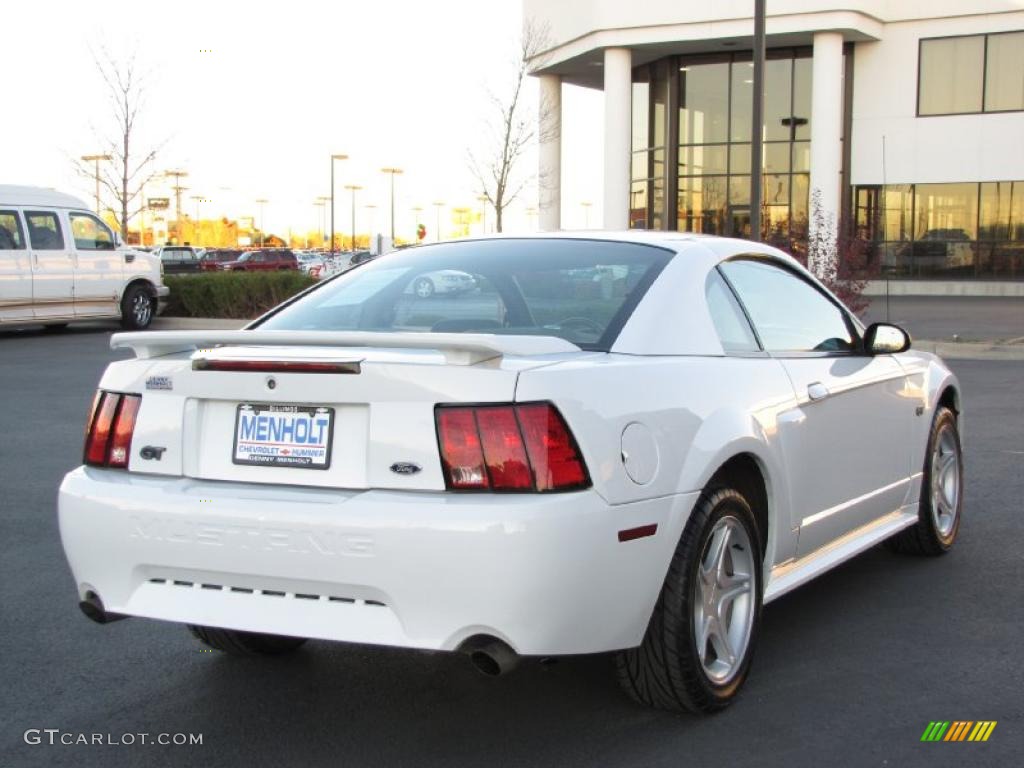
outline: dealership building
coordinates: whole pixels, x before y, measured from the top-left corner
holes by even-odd
[[[876,275],[915,284],[924,291],[1024,295],[1024,3],[1015,0],[851,0],[841,5],[813,0],[767,0],[761,215],[763,239],[797,251],[806,247],[808,228],[834,222],[843,235],[863,242]],[[543,33],[543,50],[530,63],[541,84],[540,225],[547,230],[560,228],[562,83],[604,90],[604,226],[609,229],[644,228],[750,237],[751,127],[753,102],[753,0],[641,0],[524,0],[524,18]]]

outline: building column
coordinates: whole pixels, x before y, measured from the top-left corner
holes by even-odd
[[[538,134],[539,143],[538,194],[538,223],[541,231],[558,231],[561,227],[561,75],[545,74],[539,77]]]
[[[819,276],[827,273],[835,259],[835,246],[840,211],[841,191],[843,108],[843,35],[838,32],[816,32],[813,38],[811,125],[809,236],[809,267]],[[820,198],[818,211],[815,204],[816,198]]]
[[[623,230],[628,229],[630,180],[632,61],[631,50],[624,48],[609,48],[604,50],[604,97],[605,101],[604,128],[604,192],[603,207],[604,229],[613,230]]]

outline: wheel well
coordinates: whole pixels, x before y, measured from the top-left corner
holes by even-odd
[[[122,301],[125,294],[134,287],[140,285],[146,289],[152,299],[156,297],[155,286],[149,281],[143,278],[136,278],[126,285],[122,294]]]
[[[769,507],[766,486],[763,473],[756,459],[751,454],[741,454],[731,458],[716,471],[707,484],[706,488],[729,487],[741,493],[751,506],[761,541],[763,556],[766,551],[768,540],[769,518],[768,511]]]
[[[960,412],[959,395],[954,386],[948,386],[942,393],[938,401],[939,406],[948,408],[958,415]]]

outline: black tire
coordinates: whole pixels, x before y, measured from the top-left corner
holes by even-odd
[[[705,492],[698,501],[678,544],[641,646],[620,652],[616,659],[617,676],[621,685],[632,698],[643,704],[661,709],[707,713],[722,709],[733,701],[748,674],[758,634],[762,601],[762,557],[755,519],[746,498],[732,488],[722,488]],[[746,645],[727,678],[718,683],[710,677],[701,661],[698,646],[695,611],[698,602],[699,572],[713,533],[725,517],[740,523],[748,541],[730,545],[729,550],[741,543],[750,545],[752,593],[746,597],[746,610],[751,612]],[[707,653],[709,637],[703,650]]]
[[[306,642],[306,638],[282,636],[194,625],[187,625],[191,634],[206,645],[214,649],[234,655],[279,655],[293,651]]]
[[[121,326],[128,330],[143,330],[150,325],[155,314],[155,299],[147,288],[141,285],[134,285],[127,289],[122,297],[121,308]]]
[[[429,278],[420,278],[414,282],[414,293],[421,298],[428,298],[434,295],[435,291],[435,287],[433,281]]]
[[[914,525],[900,532],[886,541],[887,548],[894,552],[926,556],[937,556],[946,553],[954,544],[960,527],[963,498],[963,460],[956,414],[947,407],[939,407],[935,414],[926,447],[918,519]],[[943,511],[941,502],[939,513],[935,509],[936,488],[932,488],[936,466],[936,446],[940,439],[955,452],[956,466],[956,501],[952,506],[943,498],[952,516],[952,523],[943,529],[939,524]]]

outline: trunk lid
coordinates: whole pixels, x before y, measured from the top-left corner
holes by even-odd
[[[144,333],[115,335],[111,346],[133,348],[140,359],[111,364],[101,384],[104,389],[143,394],[131,448],[129,470],[199,479],[357,489],[444,490],[433,411],[437,403],[513,402],[519,372],[587,354],[565,340],[548,337],[484,337],[472,334],[353,334],[233,331],[210,333]],[[307,461],[307,466],[269,464],[240,463],[238,441],[242,441],[242,459],[268,455],[250,451],[291,452],[288,461]],[[321,428],[330,457],[317,456],[316,444],[295,451],[294,435]],[[322,370],[326,364],[339,372],[296,372],[296,365]],[[260,370],[216,370],[254,364]],[[152,458],[142,458],[143,447],[165,450],[145,452]]]

